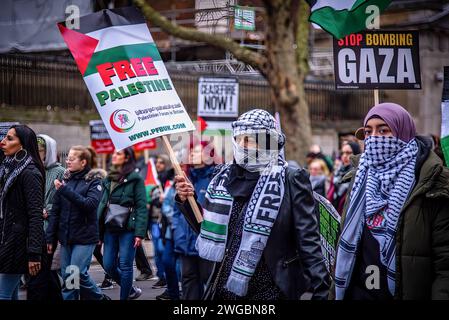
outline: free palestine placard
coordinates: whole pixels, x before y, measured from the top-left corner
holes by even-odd
[[[134,7],[127,7],[109,10],[105,10],[84,16],[80,18],[79,29],[68,29],[63,21],[57,25],[76,62],[104,124],[116,148],[121,149],[160,136],[175,133],[194,130],[194,126],[183,105],[174,87],[147,26],[144,18],[139,10]]]

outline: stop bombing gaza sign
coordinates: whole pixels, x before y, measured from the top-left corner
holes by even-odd
[[[333,46],[334,50],[334,68],[336,89],[421,89],[420,63],[419,60],[419,36],[418,31],[378,31],[367,31],[349,35],[339,40],[334,38]]]
[[[79,29],[70,29],[66,27],[65,22],[58,23],[58,27],[77,64],[103,122],[115,146],[119,150],[149,139],[164,135],[194,130],[194,126],[178,96],[147,26],[144,18],[139,10],[134,7],[128,7],[108,10],[103,10],[80,18]]]

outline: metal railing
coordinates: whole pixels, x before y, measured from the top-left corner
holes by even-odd
[[[0,58],[0,104],[9,106],[42,108],[57,107],[61,109],[76,110],[95,110],[95,107],[76,65],[71,57],[53,57],[38,55],[2,54]],[[230,68],[234,68],[238,72],[231,73],[229,68],[217,68],[217,61],[212,61],[208,67],[206,62],[195,63],[201,67],[195,71],[193,62],[189,68],[184,67],[189,63],[181,63],[179,68],[176,63],[168,63],[167,67],[178,94],[192,117],[196,117],[198,86],[198,78],[205,75],[224,76],[234,75],[238,77],[240,89],[239,98],[239,112],[241,113],[253,107],[262,107],[272,111],[270,100],[270,91],[266,80],[259,76],[240,76],[238,70],[244,73],[241,65],[229,63]],[[305,83],[306,98],[310,107],[312,120],[318,121],[329,120],[357,120],[362,119],[373,102],[371,91],[360,91],[354,90],[336,91],[332,81],[308,80]]]

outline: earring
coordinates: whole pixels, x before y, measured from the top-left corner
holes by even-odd
[[[21,149],[15,153],[14,158],[15,161],[20,162],[24,160],[28,155],[27,151],[25,148],[24,150],[22,146]],[[25,154],[22,159],[17,159],[17,155],[20,151],[24,151],[25,153]]]

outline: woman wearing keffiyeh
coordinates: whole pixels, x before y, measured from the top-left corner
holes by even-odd
[[[449,299],[449,171],[431,149],[431,142],[422,137],[416,135],[415,124],[409,113],[402,106],[392,103],[383,103],[373,107],[365,117],[364,126],[356,132],[357,138],[365,140],[365,152],[353,160],[359,164],[353,172],[352,187],[346,201],[342,232],[337,251],[335,274],[335,299],[377,300],[404,299]]]
[[[275,119],[265,110],[255,109],[243,114],[233,124],[234,161],[216,168],[214,176],[207,189],[205,202],[202,208],[204,220],[200,226],[196,223],[190,206],[186,200],[187,196],[194,195],[191,183],[181,176],[176,176],[177,203],[179,208],[191,225],[199,234],[196,246],[201,258],[215,262],[214,272],[206,288],[205,299],[247,299],[256,300],[299,299],[302,293],[309,288],[308,277],[314,299],[325,299],[328,291],[327,274],[321,250],[315,206],[308,175],[304,169],[292,169],[287,166],[281,151],[285,143],[285,136],[276,129]]]

